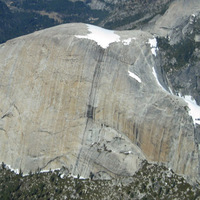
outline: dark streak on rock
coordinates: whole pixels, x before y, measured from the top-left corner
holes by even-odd
[[[10,112],[8,113],[7,113],[0,118],[2,119],[6,117],[12,117],[14,115]]]
[[[41,170],[45,168],[47,166],[52,162],[56,160],[61,158],[62,157],[64,156],[58,156],[52,159],[48,162],[46,162],[48,163],[44,165],[41,169]]]
[[[93,115],[95,108],[93,106],[89,105],[88,104],[87,117],[88,118],[94,119],[93,118],[93,117],[94,113]]]
[[[85,141],[85,136],[88,129],[88,128],[91,129],[90,126],[90,122],[91,124],[94,119],[95,121],[95,106],[94,106],[96,95],[97,90],[99,82],[101,71],[101,64],[104,56],[105,50],[106,49],[100,48],[99,53],[98,52],[99,57],[96,64],[93,76],[91,88],[89,96],[89,101],[87,111],[87,119],[85,129],[83,133],[83,135],[81,143],[83,145]],[[82,146],[77,157],[76,163],[74,167],[74,171],[76,174],[76,169],[78,168],[79,164],[80,157],[83,150]],[[80,171],[79,173],[81,173]]]

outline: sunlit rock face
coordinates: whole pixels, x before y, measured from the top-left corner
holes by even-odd
[[[188,0],[175,0],[170,3],[169,7],[166,12],[162,15],[155,18],[151,21],[148,23],[144,25],[143,29],[154,34],[164,37],[166,37],[170,38],[170,44],[176,44],[189,35],[193,33],[192,27],[196,19],[195,19],[198,14],[199,16],[200,5],[200,1],[198,0],[186,1]]]
[[[78,174],[84,177],[88,177],[90,173],[98,173],[102,172],[108,176],[128,176],[134,174],[143,159],[164,163],[175,171],[186,175],[191,178],[198,178],[198,158],[197,147],[194,141],[194,124],[192,118],[189,114],[187,104],[183,99],[170,93],[164,76],[159,68],[159,51],[156,45],[156,41],[151,34],[140,31],[110,31],[86,24],[66,24],[38,32],[12,40],[0,46],[0,112],[1,116],[0,125],[0,160],[8,164],[13,168],[21,169],[25,172],[33,171],[38,168],[45,169],[67,167],[72,174]]]

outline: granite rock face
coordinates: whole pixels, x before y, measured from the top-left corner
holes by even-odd
[[[193,33],[193,25],[196,19],[196,16],[199,15],[200,4],[200,0],[194,0],[190,1],[184,0],[175,0],[171,2],[169,7],[163,15],[156,17],[143,26],[142,30],[147,30],[153,34],[154,34],[161,37],[169,37],[170,39],[170,44],[175,44],[183,39],[187,36]]]
[[[66,24],[41,31],[6,42],[0,46],[0,125],[0,160],[27,173],[31,170],[67,167],[71,173],[87,177],[92,173],[102,174],[106,177],[127,176],[134,174],[143,159],[154,162],[163,163],[178,173],[183,174],[193,179],[199,178],[198,147],[195,143],[194,138],[195,127],[191,118],[188,114],[187,104],[180,98],[170,94],[165,76],[159,69],[159,56],[155,56],[157,51],[155,40],[152,35],[141,31],[119,31],[113,32],[82,24]],[[98,38],[104,39],[104,44],[99,42]]]

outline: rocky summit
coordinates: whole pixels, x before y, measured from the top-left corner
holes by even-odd
[[[0,46],[0,161],[4,162],[14,169],[21,169],[25,174],[30,171],[55,169],[65,167],[71,174],[88,177],[92,174],[99,178],[108,179],[112,177],[127,176],[133,175],[140,167],[142,162],[145,158],[150,162],[162,163],[167,167],[173,169],[176,173],[183,174],[191,180],[199,180],[199,173],[198,146],[195,142],[195,128],[198,123],[199,112],[195,113],[199,108],[190,97],[183,98],[173,94],[173,91],[165,74],[160,68],[161,62],[156,39],[149,33],[138,30],[126,31],[111,31],[91,25],[79,23],[75,24],[65,24],[33,33],[29,35],[8,41]]]

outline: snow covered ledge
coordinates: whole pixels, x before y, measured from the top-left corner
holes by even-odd
[[[130,71],[128,71],[130,77],[134,78],[134,79],[140,83],[141,83],[141,80],[137,75]]]
[[[158,48],[157,45],[157,41],[155,37],[153,39],[149,39],[148,43],[150,44],[152,54],[155,56],[157,55]]]
[[[97,26],[87,24],[88,30],[90,32],[89,34],[85,36],[81,35],[75,35],[75,37],[80,38],[82,38],[92,40],[94,41],[103,48],[106,49],[111,43],[116,42],[120,42],[120,36],[114,33],[114,31],[105,29]]]
[[[132,41],[137,39],[134,37],[129,38],[122,40],[121,40],[119,35],[115,33],[116,32],[112,30],[108,30],[94,25],[87,24],[88,31],[90,32],[89,34],[85,35],[75,35],[75,37],[80,38],[92,40],[94,41],[103,48],[105,49],[108,48],[111,43],[118,42],[122,42],[123,45],[128,46]]]
[[[196,102],[192,97],[188,95],[184,96],[181,96],[179,93],[179,97],[183,98],[186,103],[187,103],[190,110],[189,111],[189,115],[192,117],[194,125],[197,124],[199,124],[200,126],[200,106],[198,106]]]

